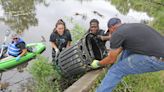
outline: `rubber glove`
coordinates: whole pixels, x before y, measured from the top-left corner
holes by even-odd
[[[59,52],[60,52],[58,48],[55,48],[55,55],[58,56]]]
[[[93,62],[91,64],[91,68],[95,69],[100,67],[99,62],[98,60],[93,60]]]
[[[16,59],[16,61],[19,61],[21,57],[22,56],[17,56]]]

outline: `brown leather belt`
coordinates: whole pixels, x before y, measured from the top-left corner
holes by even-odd
[[[162,57],[154,57],[158,60],[164,62],[164,58]]]

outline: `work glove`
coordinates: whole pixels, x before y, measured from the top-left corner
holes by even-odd
[[[55,48],[55,56],[58,56],[59,52],[60,52],[58,48]]]
[[[91,68],[95,69],[100,67],[99,62],[98,60],[93,60],[93,62],[91,64]]]
[[[19,61],[21,57],[22,56],[17,56],[16,59],[16,61]]]

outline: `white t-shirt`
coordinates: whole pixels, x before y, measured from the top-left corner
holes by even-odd
[[[112,49],[110,47],[110,41],[108,41],[110,40],[106,41],[105,45],[108,50]]]

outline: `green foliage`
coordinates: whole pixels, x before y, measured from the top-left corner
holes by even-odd
[[[163,92],[164,88],[164,81],[162,73],[163,75],[164,73],[162,70],[161,72],[149,73],[142,74],[138,75],[130,75],[124,78],[123,79],[125,83],[126,81],[127,86],[124,85],[126,84],[121,83],[118,85],[114,92]]]
[[[86,31],[85,27],[82,26],[78,23],[77,23],[70,18],[69,17],[65,17],[66,21],[67,19],[72,25],[73,23],[73,27],[70,31],[72,36],[72,43],[74,44],[83,37]]]
[[[74,45],[76,43],[78,39],[79,41],[83,36],[85,32],[85,31],[84,27],[83,27],[77,23],[76,23],[74,27],[71,31],[71,36],[72,34],[73,41],[72,41]]]
[[[38,56],[34,61],[33,59],[33,63],[29,69],[29,71],[31,74],[35,82],[34,85],[34,92],[60,92],[61,89],[59,88],[61,88],[59,83],[60,77],[60,76],[57,71],[54,70],[52,65],[48,63],[48,59],[44,58],[46,57]],[[51,80],[56,79],[53,81]]]

